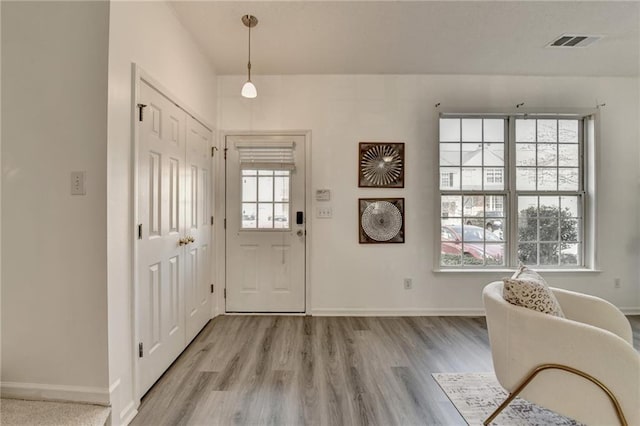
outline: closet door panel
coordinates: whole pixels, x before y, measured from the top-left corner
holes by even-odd
[[[211,317],[210,269],[211,265],[211,207],[210,203],[211,195],[211,158],[212,132],[188,115],[187,120],[186,155],[187,187],[186,214],[187,220],[186,229],[187,237],[191,241],[188,247],[186,283],[186,316],[187,340],[190,341],[198,333]]]
[[[143,80],[140,89],[140,102],[146,105],[142,121],[138,121],[139,131],[138,174],[138,222],[139,230],[137,269],[137,309],[140,344],[139,351],[140,389],[144,394],[183,350],[186,340],[184,283],[185,267],[185,249],[179,242],[185,232],[184,213],[184,175],[186,142],[186,114]]]

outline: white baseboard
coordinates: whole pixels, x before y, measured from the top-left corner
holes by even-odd
[[[316,308],[311,311],[311,315],[316,316],[370,316],[374,317],[395,316],[485,316],[484,309],[473,308],[469,309],[465,308],[410,308],[396,309],[382,308],[378,309],[360,308]],[[627,307],[619,309],[626,315],[640,315],[640,308],[631,308]]]
[[[383,308],[381,309],[355,308],[317,308],[312,310],[311,314],[314,316],[485,316],[484,309],[448,308],[414,308],[392,309]]]
[[[137,412],[136,402],[132,400],[119,414],[120,422],[120,426],[127,426],[133,419],[137,415],[138,411]]]
[[[14,398],[30,400],[45,400],[71,402],[88,403],[106,406],[110,406],[110,393],[108,388],[86,387],[80,386],[56,385],[32,383],[10,382],[0,382],[0,393],[2,397]]]
[[[125,426],[129,424],[133,419],[137,413],[137,408],[138,406],[134,400],[132,400],[122,409],[117,417],[115,412],[112,412],[111,416],[111,420],[109,425],[118,426]],[[110,399],[112,402],[112,410],[120,409],[120,407],[116,405],[115,406],[113,401],[119,401],[121,396],[115,393],[119,388],[121,383],[121,379],[119,378],[112,383],[109,389],[110,391]]]

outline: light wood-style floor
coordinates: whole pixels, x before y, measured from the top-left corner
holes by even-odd
[[[480,372],[493,371],[485,321],[481,318],[455,317],[417,317],[395,318],[258,316],[221,316],[212,320],[145,397],[132,425],[410,425],[465,425],[464,421],[430,375],[436,372]],[[631,317],[636,347],[640,347],[640,316]]]

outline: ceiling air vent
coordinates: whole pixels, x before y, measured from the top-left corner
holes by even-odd
[[[586,47],[601,39],[603,36],[589,35],[563,34],[547,45],[547,47],[577,48],[581,48]]]

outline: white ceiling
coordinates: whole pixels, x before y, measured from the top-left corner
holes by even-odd
[[[520,1],[495,2],[491,1],[264,1],[179,1],[171,2],[177,16],[203,50],[219,74],[241,74],[246,72],[247,50],[247,29],[241,22],[241,15],[254,14],[259,20],[258,26],[252,30],[252,73],[257,74],[456,74],[638,76],[640,56],[640,2]],[[602,35],[603,39],[586,48],[566,49],[544,47],[562,33]]]

